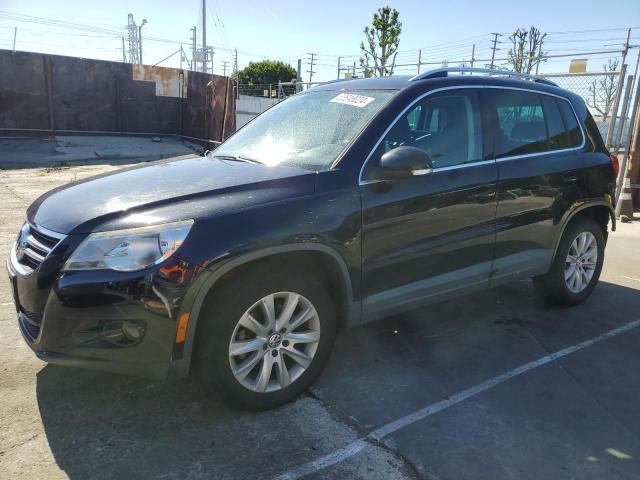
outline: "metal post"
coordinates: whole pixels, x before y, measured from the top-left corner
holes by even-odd
[[[632,115],[630,121],[630,126],[625,144],[625,150],[619,173],[617,180],[615,195],[616,205],[616,215],[619,215],[619,210],[618,203],[619,197],[622,187],[624,181],[627,164],[636,123],[636,119],[638,115],[638,111],[640,103],[640,88],[636,89],[633,105]]]
[[[15,53],[16,49],[16,43],[17,31],[17,27],[18,26],[14,27],[13,48],[13,53]],[[124,43],[124,40],[123,41]]]
[[[296,87],[296,92],[297,94],[300,90],[301,92],[301,87],[300,83],[302,80],[301,73],[302,63],[302,59],[298,59],[297,62],[297,68]]]
[[[605,143],[607,148],[610,148],[618,112],[619,104],[626,71],[626,58],[629,48],[629,42],[631,33],[631,29],[628,29],[627,37],[623,49],[622,53],[620,77],[619,76],[614,106],[608,129]]]
[[[475,59],[475,46],[476,48],[475,42],[472,47],[472,51],[470,64],[470,68],[473,68]]]
[[[616,134],[615,140],[613,144],[617,154],[617,152],[619,149],[622,136],[623,130],[628,113],[628,109],[631,96],[632,88],[634,81],[634,75],[628,75],[627,80],[623,101],[621,113],[621,117]]]
[[[622,63],[622,67],[620,71],[613,107],[610,119],[605,143],[607,148],[612,148],[612,140],[619,109],[620,101],[622,94],[622,89],[626,72],[627,65]]]
[[[418,57],[417,72],[419,75],[421,66],[422,49],[419,49],[418,53]]]
[[[204,57],[203,56],[202,72],[206,72],[206,68],[208,59],[207,58],[206,35],[206,0],[202,0],[202,50]]]
[[[340,79],[341,67],[341,58],[342,57],[338,56],[338,64],[337,75],[337,79]]]

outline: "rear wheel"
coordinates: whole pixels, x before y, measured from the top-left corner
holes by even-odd
[[[296,270],[274,274],[248,274],[227,285],[207,306],[202,331],[198,332],[198,352],[201,377],[206,387],[234,406],[253,410],[268,409],[292,400],[309,387],[322,370],[330,354],[336,331],[335,310],[330,296],[322,284],[307,274]]]
[[[545,275],[534,278],[534,285],[540,294],[549,301],[567,305],[577,305],[586,299],[591,293],[597,284],[603,264],[605,243],[603,233],[597,222],[590,218],[580,218],[568,225],[561,240],[550,271]]]

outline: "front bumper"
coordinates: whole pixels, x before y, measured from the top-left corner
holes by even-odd
[[[180,259],[171,258],[163,264],[141,272],[128,273],[105,271],[59,273],[65,255],[54,250],[38,269],[26,276],[20,270],[15,255],[10,256],[7,265],[20,330],[25,341],[40,359],[53,364],[82,367],[123,374],[165,379],[182,377],[188,374],[189,362],[182,356],[183,346],[175,342],[178,317],[189,310],[185,297],[198,268]]]

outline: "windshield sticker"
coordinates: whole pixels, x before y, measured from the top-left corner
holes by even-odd
[[[362,108],[372,102],[376,98],[355,94],[342,93],[330,100],[330,102],[334,103],[338,103],[357,107]]]

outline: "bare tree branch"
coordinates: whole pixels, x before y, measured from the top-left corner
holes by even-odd
[[[515,30],[509,38],[512,44],[508,54],[509,59],[508,63],[512,66],[512,70],[519,73],[531,73],[539,63],[547,61],[544,57],[547,53],[542,51],[542,46],[543,42],[546,37],[546,33],[542,33],[537,27],[531,26],[528,30],[519,28]]]

